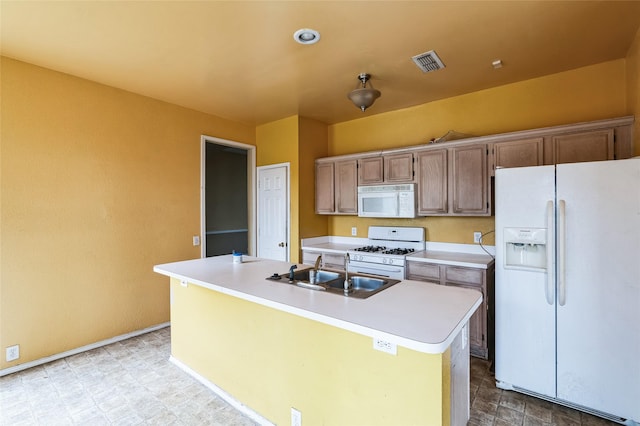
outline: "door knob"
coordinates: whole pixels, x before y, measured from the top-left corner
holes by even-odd
[[[281,242],[277,245],[280,247],[285,247],[285,243],[283,242]]]

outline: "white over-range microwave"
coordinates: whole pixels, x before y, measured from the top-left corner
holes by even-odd
[[[358,187],[358,216],[363,217],[404,218],[412,218],[416,217],[416,205],[415,184],[401,184],[399,185],[386,185],[364,186]]]

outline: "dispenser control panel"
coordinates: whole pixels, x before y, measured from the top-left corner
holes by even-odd
[[[504,243],[505,241],[505,268],[529,270],[542,272],[546,271],[547,265],[547,253],[546,228],[505,228]]]

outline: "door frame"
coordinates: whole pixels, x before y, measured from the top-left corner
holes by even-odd
[[[200,199],[200,258],[206,258],[206,143],[212,143],[242,149],[247,151],[247,199],[248,216],[247,220],[248,232],[248,254],[253,256],[256,252],[256,239],[257,239],[256,226],[256,146],[205,135],[201,135],[201,148]]]
[[[280,163],[256,167],[256,181],[259,181],[259,175],[262,170],[284,167],[286,172],[286,242],[287,246],[286,255],[286,262],[289,262],[291,257],[291,198],[290,187],[291,183],[290,174],[290,162]],[[259,239],[259,233],[256,227],[256,255],[257,255],[260,242]],[[259,215],[257,211],[257,206],[258,192],[256,192],[256,211]]]

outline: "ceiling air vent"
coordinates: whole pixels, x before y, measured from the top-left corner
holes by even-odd
[[[412,59],[421,70],[426,73],[427,72],[435,71],[445,67],[445,66],[434,50],[411,57]]]

